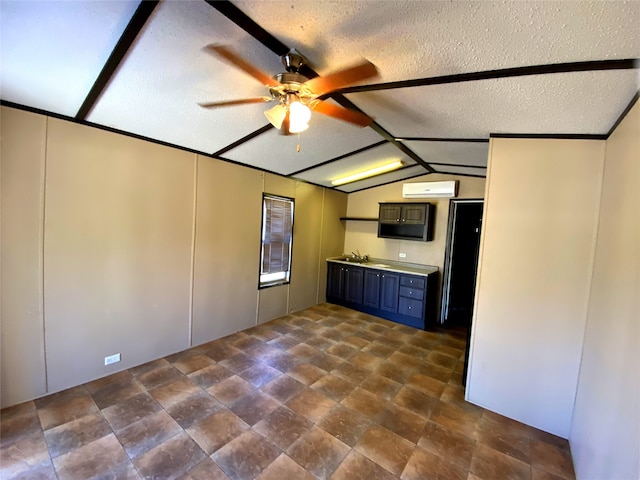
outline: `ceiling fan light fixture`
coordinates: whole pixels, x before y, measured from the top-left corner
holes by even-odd
[[[267,119],[276,129],[280,130],[280,129],[285,118],[286,112],[285,108],[282,104],[278,104],[273,107],[265,111],[264,114]]]
[[[292,133],[299,133],[307,130],[309,126],[308,123],[311,117],[311,111],[309,107],[298,101],[293,101],[289,106],[290,118],[290,122],[289,131]]]
[[[367,178],[379,175],[399,168],[403,165],[401,160],[398,160],[388,163],[363,171],[359,172],[343,177],[331,181],[331,185],[337,186],[353,182]]]
[[[299,133],[308,129],[308,123],[311,117],[311,111],[309,107],[300,102],[296,96],[287,96],[286,103],[281,103],[265,111],[264,114],[267,119],[276,129],[281,130],[288,111],[289,117],[289,125],[285,133]]]

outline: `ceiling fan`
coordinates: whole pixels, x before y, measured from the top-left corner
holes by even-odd
[[[312,110],[363,127],[371,124],[373,120],[363,113],[348,109],[323,101],[321,97],[353,83],[377,76],[378,72],[376,67],[366,60],[353,66],[322,77],[308,78],[299,72],[301,67],[306,64],[306,58],[294,49],[282,56],[282,63],[287,71],[271,77],[236,54],[228,46],[212,44],[205,47],[205,49],[253,77],[269,88],[269,96],[233,100],[198,104],[205,109],[256,103],[277,102],[275,106],[264,112],[270,123],[284,135],[299,133],[307,129]]]

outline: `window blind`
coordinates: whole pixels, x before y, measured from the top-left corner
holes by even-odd
[[[263,230],[261,272],[261,284],[276,281],[288,281],[289,277],[292,237],[293,215],[293,201],[286,199],[265,195],[263,203]]]

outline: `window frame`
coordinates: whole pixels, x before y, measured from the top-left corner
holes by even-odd
[[[291,279],[291,271],[293,251],[293,239],[295,212],[295,199],[280,195],[267,193],[263,193],[261,205],[262,210],[261,221],[260,248],[260,253],[258,273],[258,289],[261,289],[290,284]],[[289,242],[288,269],[281,272],[267,273],[263,273],[263,268],[265,249],[265,242],[267,211],[266,199],[290,202],[291,208],[291,226]],[[263,276],[268,275],[276,275],[283,274],[280,278],[275,278],[272,280],[263,280]]]

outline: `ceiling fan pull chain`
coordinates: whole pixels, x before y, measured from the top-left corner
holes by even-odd
[[[299,152],[300,154],[300,133],[296,134],[298,135],[298,142],[296,150],[298,154]]]

